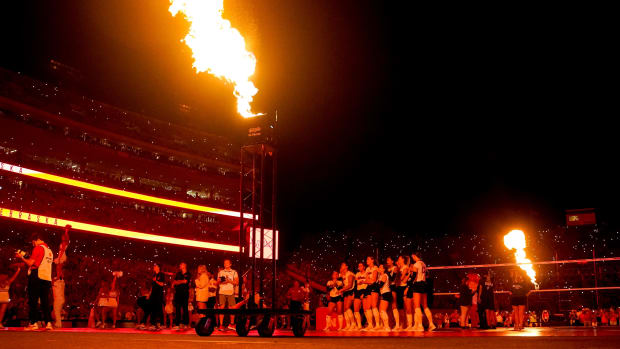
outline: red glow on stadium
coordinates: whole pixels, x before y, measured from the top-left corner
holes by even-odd
[[[237,246],[178,238],[164,236],[144,233],[97,225],[58,218],[45,216],[32,213],[13,210],[6,208],[0,208],[0,216],[38,224],[60,227],[64,227],[67,225],[71,225],[73,229],[88,232],[147,241],[191,247],[232,252],[239,252],[239,247]]]
[[[108,187],[77,180],[42,172],[10,164],[6,163],[0,162],[0,169],[34,178],[71,186],[83,189],[90,190],[102,193],[149,202],[163,205],[209,213],[234,217],[239,217],[239,212],[199,205],[141,194]],[[244,219],[251,219],[252,215],[248,213],[244,214]]]

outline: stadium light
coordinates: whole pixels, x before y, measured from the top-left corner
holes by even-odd
[[[177,238],[152,234],[131,231],[115,228],[80,222],[63,219],[61,218],[51,217],[0,207],[0,217],[4,217],[32,223],[63,228],[67,225],[71,225],[72,229],[100,234],[141,240],[168,244],[231,252],[239,252],[239,246]]]
[[[103,186],[38,171],[6,163],[0,162],[0,169],[6,171],[52,182],[112,195],[158,204],[197,211],[208,213],[235,217],[239,217],[240,212],[236,211],[222,209],[199,205],[173,200],[156,197]],[[244,219],[252,219],[252,213],[244,213]]]

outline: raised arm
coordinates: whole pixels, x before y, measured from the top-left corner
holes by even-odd
[[[8,281],[7,284],[10,286],[12,283],[17,277],[21,270],[21,267],[18,266],[16,271],[13,275]]]
[[[116,282],[117,278],[116,274],[113,278],[113,280],[111,284],[110,289],[116,291]]]

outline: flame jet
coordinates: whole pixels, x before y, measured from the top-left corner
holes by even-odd
[[[526,258],[525,248],[526,246],[526,242],[524,232],[520,230],[513,230],[504,236],[504,243],[507,248],[511,250],[514,249],[515,253],[516,262],[519,263],[520,268],[524,270],[527,274],[534,285],[537,285],[536,280],[536,273],[533,268],[530,259]]]
[[[253,113],[251,109],[251,103],[258,90],[249,78],[255,73],[256,59],[253,53],[247,51],[245,40],[238,30],[232,27],[230,22],[222,17],[224,10],[223,0],[170,0],[171,5],[169,10],[173,17],[181,13],[190,24],[189,31],[182,41],[191,49],[194,59],[193,66],[198,73],[207,72],[234,85],[234,94],[237,99],[237,112],[246,119],[262,114]]]

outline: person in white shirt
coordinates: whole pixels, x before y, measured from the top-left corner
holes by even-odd
[[[232,262],[227,258],[224,262],[224,269],[220,270],[218,274],[219,298],[219,308],[234,308],[236,304],[235,295],[235,286],[237,286],[239,282],[238,273],[231,268]],[[234,315],[230,315],[230,323],[228,327],[229,330],[236,330],[234,326]],[[224,314],[220,314],[219,317],[220,327],[220,331],[226,330],[223,328]]]
[[[427,304],[427,295],[426,272],[427,272],[425,263],[421,259],[419,253],[413,253],[411,256],[414,262],[413,268],[416,270],[416,277],[413,285],[414,319],[414,331],[425,331],[422,323],[423,319],[421,308],[422,307],[429,323],[429,331],[433,331],[436,327],[433,322],[432,314]]]

